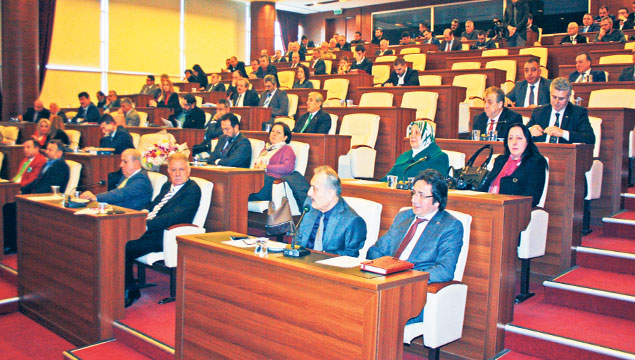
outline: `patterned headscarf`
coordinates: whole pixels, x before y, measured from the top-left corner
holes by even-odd
[[[417,120],[410,123],[407,130],[407,136],[410,137],[411,129],[413,125],[418,127],[421,131],[421,136],[422,142],[420,146],[416,149],[412,149],[413,151],[413,156],[414,156],[435,142],[434,132],[432,126],[427,122],[423,120]]]

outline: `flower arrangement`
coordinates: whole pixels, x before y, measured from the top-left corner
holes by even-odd
[[[161,165],[166,163],[169,156],[176,152],[184,152],[188,150],[187,144],[174,144],[170,143],[166,138],[148,147],[143,151],[142,158],[143,164],[145,168],[150,169],[159,167]]]

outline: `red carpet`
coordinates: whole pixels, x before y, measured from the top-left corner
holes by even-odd
[[[105,342],[88,346],[83,348],[72,351],[71,354],[83,360],[104,360],[115,359],[138,360],[151,359],[122,344],[116,340],[110,340]]]
[[[18,270],[17,259],[17,254],[13,254],[9,255],[5,255],[1,262],[3,264],[17,271]]]
[[[0,300],[10,298],[17,297],[17,289],[15,285],[1,279],[0,280]]]
[[[553,280],[554,281],[602,290],[622,294],[635,295],[635,276],[604,271],[590,268],[579,267]]]
[[[628,239],[617,237],[601,237],[589,238],[588,236],[582,238],[582,246],[599,249],[609,250],[614,251],[635,254],[635,241]]]
[[[630,220],[635,220],[635,210],[627,210],[613,216],[612,217],[617,219]]]
[[[509,351],[509,352],[495,359],[498,360],[541,360],[538,358],[534,357],[517,352],[511,351]]]
[[[61,359],[63,351],[75,348],[75,346],[20,313],[8,314],[0,317],[0,352],[2,359],[20,360],[35,359],[33,360],[50,359]]]

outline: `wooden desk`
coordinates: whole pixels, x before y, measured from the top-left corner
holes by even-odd
[[[323,98],[326,98],[327,91],[318,89],[285,89],[286,94],[294,94],[298,96],[298,106],[306,105],[307,100],[309,92],[317,92],[322,94]],[[193,95],[203,97],[204,102],[207,102],[217,104],[220,99],[226,99],[226,92],[199,92],[197,93],[193,93]]]
[[[81,174],[78,187],[81,192],[88,190],[95,194],[96,194],[108,191],[107,182],[109,173],[116,171],[120,168],[121,159],[121,155],[99,155],[84,153],[66,153],[64,157],[68,160],[72,160],[78,162],[82,165]],[[92,185],[104,180],[104,185]],[[86,185],[91,185],[87,187],[81,187]]]
[[[343,117],[348,114],[361,113],[375,114],[380,116],[380,121],[377,139],[375,145],[377,152],[376,156],[374,178],[381,178],[387,173],[394,164],[395,159],[400,155],[399,148],[403,137],[406,133],[408,125],[415,120],[416,109],[412,109],[396,107],[330,107],[322,109],[326,112],[337,115],[339,119],[337,133],[339,133]],[[305,108],[300,113],[307,112]]]
[[[112,338],[112,322],[124,317],[124,249],[126,241],[137,239],[145,232],[145,212],[129,210],[119,215],[74,215],[75,209],[64,208],[58,203],[31,200],[42,195],[18,195],[17,199],[18,227],[18,287],[20,311],[76,345],[85,345]]]
[[[349,86],[347,94],[347,99],[352,99],[359,98],[360,94],[358,88],[361,87],[368,87],[373,86],[373,76],[362,72],[357,74],[342,74],[320,75],[312,76],[311,79],[320,80],[321,88],[324,89],[324,83],[326,79],[340,78],[349,79]],[[326,98],[323,100],[327,100]]]
[[[123,98],[127,97],[131,99],[134,104],[138,107],[148,107],[149,102],[150,100],[154,100],[154,96],[149,94],[129,94],[127,95],[119,95],[119,98],[123,99]]]
[[[240,123],[240,130],[249,130],[260,131],[262,128],[262,123],[271,120],[271,108],[267,108],[255,106],[250,106],[246,107],[231,107],[231,112],[237,114],[241,116]],[[205,112],[215,114],[216,110],[215,108],[203,107],[205,108],[200,108]]]
[[[608,89],[635,89],[635,81],[616,81],[620,74],[612,80],[615,81],[592,83],[574,83],[572,84],[574,92],[576,97],[582,98],[582,107],[588,107],[589,100],[591,92],[595,90]],[[627,66],[622,66],[623,69]]]
[[[26,139],[30,138],[32,134],[36,132],[37,127],[37,123],[31,122],[27,122],[23,121],[21,122],[17,122],[1,121],[0,126],[6,126],[4,127],[13,126],[18,127],[20,130],[18,136],[16,140],[16,144],[20,144]]]
[[[201,88],[200,83],[196,82],[174,82],[173,84],[174,86],[179,88],[179,92],[193,92],[191,91]]]
[[[420,49],[422,51],[419,53],[425,53],[433,51],[437,51],[438,46],[433,44],[416,44],[414,45],[397,45],[389,46],[389,49],[391,49],[395,55],[400,55],[401,50],[405,48],[411,48],[415,47]],[[369,44],[365,44],[366,50],[366,54],[369,56],[374,55],[376,51],[380,49],[379,45],[371,43],[367,43]]]
[[[310,144],[309,157],[305,177],[309,180],[313,175],[313,170],[317,167],[324,165],[329,165],[334,169],[338,169],[338,162],[339,156],[348,153],[350,146],[351,136],[345,135],[304,134],[293,133],[292,140]],[[266,142],[270,139],[267,132],[259,131],[242,131],[240,132],[249,138],[262,140]]]
[[[526,228],[530,217],[531,201],[529,197],[498,195],[485,193],[477,195],[462,195],[458,192],[451,192],[448,197],[447,208],[471,215],[472,219],[470,238],[470,246],[463,280],[468,286],[468,295],[462,339],[445,346],[441,350],[467,359],[489,359],[504,348],[504,334],[503,325],[512,321],[514,290],[516,276],[515,269],[516,250],[519,232]],[[400,208],[412,206],[409,190],[388,189],[385,183],[374,186],[343,182],[343,195],[363,198],[383,203],[379,235],[386,233]],[[424,351],[419,338],[409,347]]]
[[[204,228],[208,231],[237,231],[243,233],[247,233],[248,223],[248,198],[249,194],[258,192],[264,185],[264,171],[252,169],[238,168],[215,166],[191,167],[191,176],[206,179],[214,184],[210,206]],[[167,175],[167,168],[165,165],[160,167],[163,174]]]
[[[585,172],[591,168],[593,146],[584,144],[559,144],[537,143],[540,153],[549,159],[549,181],[546,201],[544,208],[549,214],[548,234],[546,250],[546,255],[532,260],[531,271],[536,274],[540,274],[547,277],[553,277],[565,271],[575,264],[575,253],[570,249],[581,244],[581,234],[583,211],[583,201],[585,186]],[[456,151],[466,154],[466,161],[484,144],[490,144],[494,146],[494,153],[500,154],[504,151],[503,142],[491,142],[462,140],[436,139],[437,144],[444,150]],[[487,151],[483,151],[475,163],[480,164],[485,160]],[[408,146],[407,141],[403,143]]]
[[[358,97],[353,99],[355,104],[358,104],[362,94],[368,92],[388,92],[394,94],[393,105],[400,107],[404,92],[419,91],[424,91],[435,92],[439,94],[437,102],[437,109],[434,120],[437,126],[436,131],[436,137],[445,138],[458,138],[458,133],[459,103],[465,100],[466,96],[466,88],[457,86],[447,85],[439,86],[411,86],[389,87],[364,87],[358,88]],[[398,134],[400,139],[405,133],[405,129],[404,132]]]
[[[4,227],[3,218],[3,214],[4,204],[15,203],[15,196],[20,193],[20,183],[6,182],[1,182],[0,185],[0,249],[3,249],[0,252],[0,262],[4,256]]]
[[[595,63],[592,68],[595,70],[604,71],[608,72],[608,80],[612,82],[617,82],[620,75],[625,68],[634,66],[631,64],[606,64],[600,65]],[[568,78],[569,74],[577,70],[576,69],[575,65],[564,64],[559,66],[559,73],[563,76]],[[605,85],[605,88],[609,88],[609,87]],[[599,83],[602,84],[607,84],[605,83]]]
[[[480,62],[482,67],[484,68],[488,62],[492,61],[503,60],[515,60],[517,64],[516,71],[516,81],[520,81],[524,80],[524,74],[523,70],[525,62],[530,59],[534,58],[538,60],[540,59],[536,56],[530,55],[506,55],[508,56],[476,57],[447,57],[446,62],[445,69],[451,69],[453,64],[457,62]]]
[[[266,259],[255,256],[252,249],[242,249],[220,243],[236,233],[225,232],[192,236],[178,237],[179,250],[177,302],[176,359],[248,358],[343,359],[401,359],[403,352],[403,327],[408,319],[417,315],[426,302],[428,273],[409,271],[366,279],[360,270],[329,268],[312,262],[332,256],[315,252],[302,259],[288,259],[279,254],[270,254]]]
[[[502,83],[506,82],[506,73],[504,70],[496,69],[487,69],[482,68],[482,69],[451,70],[426,70],[422,72],[420,70],[419,75],[437,75],[442,77],[442,85],[452,85],[453,80],[455,76],[459,75],[468,74],[483,74],[487,76],[486,81],[486,88],[493,86],[500,87]]]
[[[66,124],[66,128],[70,130],[76,130],[81,133],[80,142],[80,147],[84,147],[93,146],[97,147],[100,143],[100,140],[103,136],[100,126],[97,124],[90,123],[86,124]]]
[[[18,173],[20,161],[24,158],[24,153],[22,145],[0,145],[0,150],[4,155],[2,167],[0,174],[2,179],[10,179]]]
[[[591,224],[600,226],[603,217],[609,216],[621,210],[621,193],[627,192],[628,157],[629,131],[635,128],[635,109],[623,108],[589,108],[589,115],[603,119],[599,161],[602,161],[604,167],[601,199],[591,201]],[[532,108],[509,108],[525,116],[531,117]],[[483,111],[483,108],[470,108],[470,118]]]

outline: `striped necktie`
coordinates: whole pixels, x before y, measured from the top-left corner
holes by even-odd
[[[147,216],[147,220],[151,220],[155,218],[164,205],[173,197],[176,192],[174,185],[169,191],[169,192],[165,194],[161,201],[156,205],[155,205],[153,209]]]

